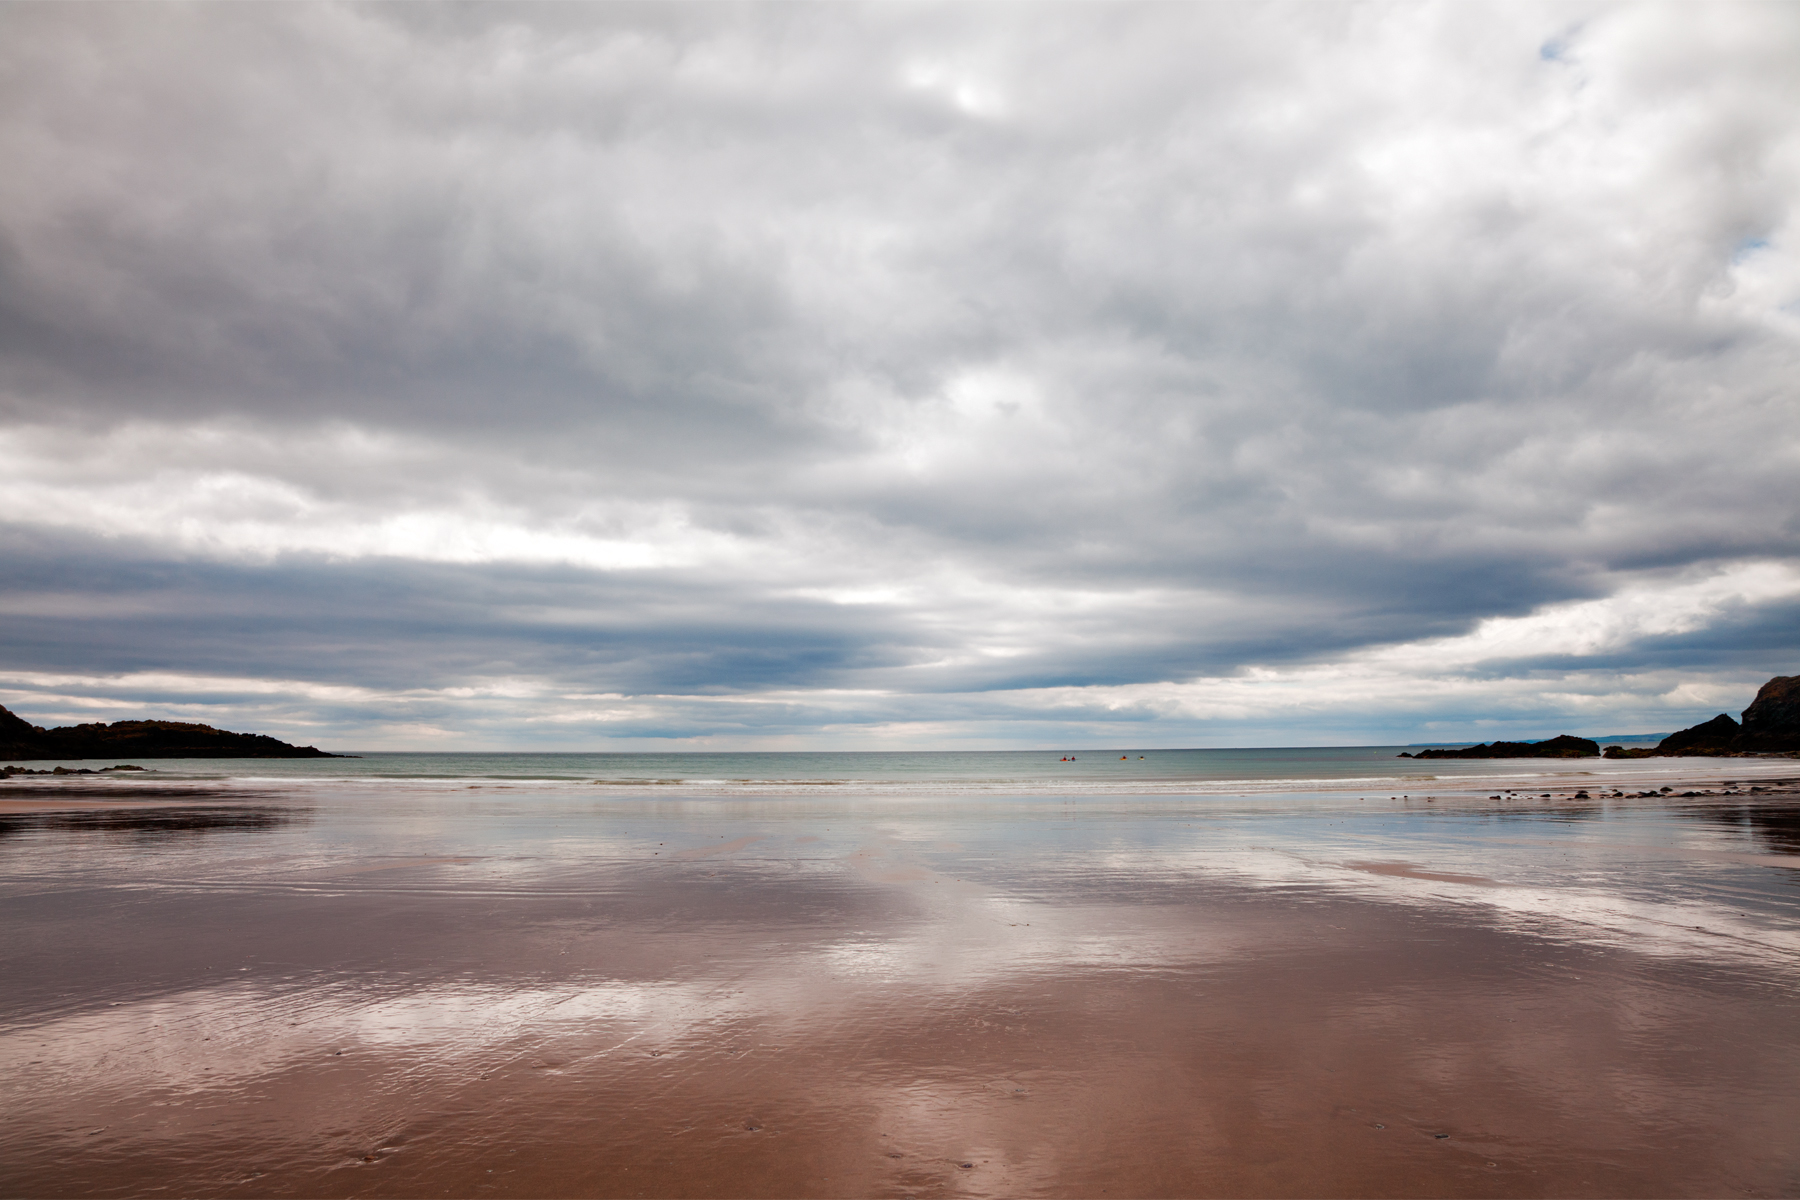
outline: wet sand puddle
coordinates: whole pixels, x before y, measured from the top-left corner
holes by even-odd
[[[0,1012],[0,1184],[8,1194],[361,1195],[1790,1195],[1800,1183],[1799,904],[1779,836],[1795,799],[1763,799],[1754,820],[1641,805],[1585,817],[1339,805],[1230,809],[1158,799],[915,806],[517,802],[472,804],[421,793],[380,810],[314,795],[292,812],[263,796],[263,822],[159,832],[38,821],[2,836],[6,1005]]]

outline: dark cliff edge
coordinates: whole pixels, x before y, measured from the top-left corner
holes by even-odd
[[[1624,749],[1616,745],[1605,748],[1606,758],[1634,758],[1678,756],[1733,757],[1743,755],[1800,754],[1800,676],[1777,676],[1763,686],[1750,706],[1743,711],[1741,724],[1725,714],[1668,736],[1653,749]]]
[[[1602,752],[1595,741],[1568,735],[1561,735],[1552,739],[1531,743],[1497,741],[1493,743],[1453,749],[1429,749],[1421,751],[1415,755],[1403,753],[1398,756],[1422,759],[1558,758],[1570,758],[1596,756]]]
[[[355,756],[335,755],[310,747],[298,747],[264,735],[235,733],[200,724],[165,721],[121,721],[108,724],[95,723],[47,729],[35,726],[0,706],[0,761],[59,760],[114,758],[125,760],[167,758],[334,758]]]

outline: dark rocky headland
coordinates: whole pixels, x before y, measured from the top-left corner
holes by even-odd
[[[1604,758],[1626,758],[1800,754],[1800,676],[1775,677],[1763,686],[1752,703],[1742,714],[1742,724],[1723,713],[1704,723],[1669,735],[1654,748],[1605,747]],[[1541,758],[1572,758],[1603,754],[1596,742],[1566,734],[1537,743],[1499,742],[1460,748],[1423,750],[1415,754],[1402,753],[1399,757],[1422,759]]]
[[[1759,691],[1754,701],[1741,713],[1741,723],[1724,714],[1664,738],[1654,749],[1626,749],[1611,745],[1604,750],[1607,758],[1632,758],[1678,756],[1729,757],[1727,756],[1800,753],[1800,675],[1771,678]]]
[[[1530,743],[1497,741],[1493,743],[1453,749],[1426,749],[1414,755],[1403,753],[1398,757],[1411,757],[1419,759],[1535,758],[1573,758],[1599,755],[1601,751],[1597,743],[1591,740],[1566,734],[1540,742]]]
[[[0,761],[48,760],[194,758],[297,758],[352,757],[330,754],[312,747],[298,747],[265,735],[228,732],[202,724],[165,721],[120,721],[109,724],[95,723],[46,729],[33,725],[0,706]]]

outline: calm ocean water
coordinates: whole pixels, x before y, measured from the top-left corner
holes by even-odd
[[[1242,794],[1329,791],[1403,792],[1429,790],[1429,783],[1526,787],[1613,777],[1691,777],[1698,770],[1744,776],[1795,771],[1791,760],[1731,760],[1730,764],[1677,759],[1614,762],[1602,759],[1419,761],[1398,758],[1402,746],[1251,749],[1118,749],[1084,751],[545,753],[368,753],[356,758],[276,760],[153,760],[145,773],[107,777],[120,782],[278,783],[296,786],[327,785],[531,784],[549,788],[605,788],[698,796],[777,794],[1038,794],[1123,795]],[[98,767],[98,762],[71,763],[69,767]]]

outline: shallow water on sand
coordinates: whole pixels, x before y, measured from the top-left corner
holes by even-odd
[[[382,786],[266,783],[178,789],[93,787],[101,807],[0,815],[0,1097],[0,1191],[32,1195],[1714,1195],[1800,1192],[1800,797],[1771,793],[1628,800],[1367,799],[1349,795],[816,795],[721,799],[411,780]]]

